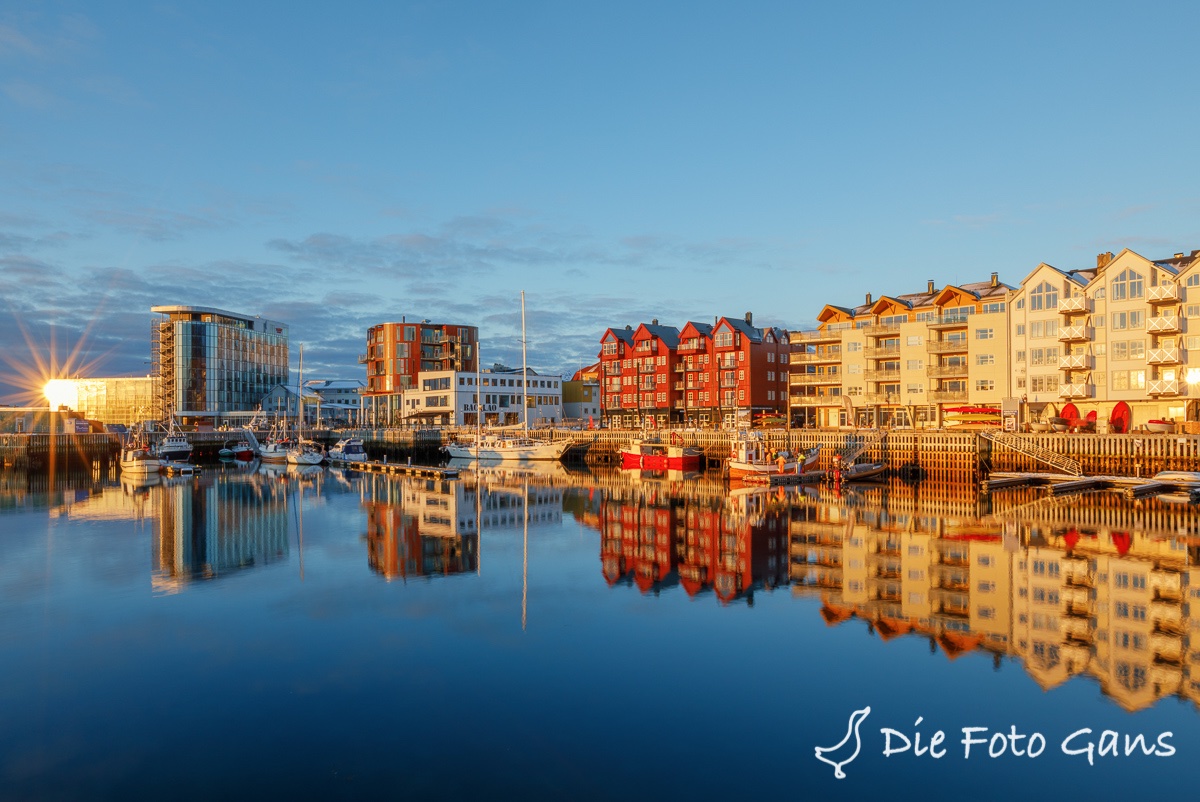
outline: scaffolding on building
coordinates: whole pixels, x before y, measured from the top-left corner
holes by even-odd
[[[161,424],[167,425],[175,410],[174,400],[175,374],[175,327],[167,314],[151,320],[151,374],[153,381],[153,412]]]

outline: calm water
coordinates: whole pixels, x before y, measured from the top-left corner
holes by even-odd
[[[895,485],[835,493],[831,489],[728,490],[701,478],[488,469],[447,482],[311,471],[214,469],[199,479],[168,479],[146,486],[111,479],[47,479],[0,472],[0,797],[25,798],[417,798],[519,793],[532,799],[997,798],[1058,793],[1186,793],[1200,752],[1200,519],[1188,504],[1128,501],[1112,493],[1061,502],[1027,492],[980,502],[970,489]],[[815,757],[847,736],[852,712],[871,708],[859,727],[858,757],[844,764],[845,780]],[[887,756],[885,730],[921,735],[921,750],[942,730],[944,756]],[[1026,736],[989,758],[987,738],[997,732]],[[965,757],[963,727],[987,727]],[[828,754],[834,763],[854,753],[855,740]]]

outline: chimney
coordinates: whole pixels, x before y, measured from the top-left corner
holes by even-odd
[[[992,272],[991,274],[990,287],[995,288],[999,285],[998,278],[998,272]]]
[[[659,322],[657,318],[653,318],[651,322],[651,325],[657,326]]]
[[[626,332],[627,331],[631,331],[632,329],[631,325],[627,324],[625,327]]]
[[[753,323],[752,316],[752,312],[745,312],[745,320],[747,324],[752,325]]]
[[[873,301],[872,294],[868,292],[865,296],[865,301],[866,305],[870,305]]]
[[[1105,252],[1107,253],[1102,253],[1097,256],[1097,269],[1101,269],[1107,266],[1111,262],[1114,257],[1113,252]]]
[[[935,290],[935,281],[932,279],[928,279],[927,290],[928,294],[933,294]]]
[[[1174,256],[1175,259],[1181,259],[1184,257],[1184,253],[1175,253]]]

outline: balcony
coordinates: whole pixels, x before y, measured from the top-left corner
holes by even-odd
[[[1177,379],[1152,379],[1147,381],[1147,394],[1151,396],[1180,396],[1186,394],[1186,384]]]
[[[864,348],[864,356],[867,358],[898,357],[900,353],[900,347],[898,343],[894,345],[876,346],[869,346]]]
[[[724,370],[730,370],[737,369],[738,365],[737,360],[727,359],[722,359],[717,361],[717,369]]]
[[[886,370],[867,370],[865,373],[865,380],[871,382],[887,381],[892,382],[900,381],[900,369],[888,369]]]
[[[1095,386],[1092,384],[1061,384],[1059,388],[1059,397],[1067,399],[1085,399],[1093,397]]]
[[[368,361],[368,354],[359,354],[357,359],[359,364],[366,364]]]
[[[1072,354],[1059,357],[1059,370],[1090,370],[1094,368],[1094,356],[1085,354]]]
[[[900,329],[900,324],[896,323],[888,324],[877,324],[865,326],[860,330],[867,336],[898,336]]]
[[[1169,347],[1148,349],[1146,358],[1147,364],[1154,365],[1171,365],[1180,364],[1183,360],[1183,356],[1179,347],[1173,346]]]
[[[900,404],[900,393],[866,393],[861,396],[865,404]]]
[[[652,373],[656,372],[658,366],[652,364],[648,365],[643,364],[638,366],[638,373]]]
[[[685,368],[685,363],[680,362],[672,366],[672,371],[676,373],[683,373]]]
[[[789,336],[789,341],[793,343],[828,342],[840,342],[842,338],[842,331],[819,331],[813,331],[791,332]]]
[[[684,382],[674,382],[672,386],[675,391],[681,391],[685,389]]]
[[[929,340],[927,343],[927,352],[933,354],[960,353],[964,353],[968,351],[968,340],[965,338],[955,338],[957,339],[939,340]]]
[[[1147,302],[1152,304],[1159,303],[1178,303],[1180,299],[1179,289],[1177,285],[1173,284],[1163,284],[1156,286],[1150,287],[1147,294]]]
[[[791,363],[840,362],[842,357],[841,352],[827,352],[823,353],[817,352],[798,352],[790,355]]]
[[[1064,314],[1069,314],[1090,313],[1093,308],[1093,303],[1091,298],[1084,296],[1074,296],[1060,299],[1057,308],[1059,313]]]
[[[789,382],[791,386],[808,386],[826,384],[841,384],[841,374],[800,374],[792,373],[789,378]]]
[[[930,403],[965,402],[968,400],[968,389],[962,389],[960,390],[935,390],[928,393]]]
[[[1072,326],[1063,326],[1058,329],[1058,340],[1061,342],[1068,342],[1089,341],[1094,338],[1094,328],[1087,325],[1076,325]]]
[[[1180,318],[1174,315],[1165,316],[1160,316],[1152,317],[1147,320],[1147,331],[1151,333],[1179,333],[1182,329]]]
[[[927,376],[934,379],[941,378],[948,378],[965,377],[968,373],[968,366],[965,362],[961,364],[937,365],[932,365],[927,368]]]
[[[928,319],[926,322],[929,328],[937,330],[952,328],[965,328],[971,321],[972,315],[946,315]]]

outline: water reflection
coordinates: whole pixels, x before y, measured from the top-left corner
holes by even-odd
[[[157,592],[176,593],[191,580],[213,579],[258,565],[266,565],[286,558],[290,547],[287,487],[263,475],[248,475],[240,472],[213,476],[165,478],[157,493],[156,526],[152,554],[153,567],[152,584]]]

